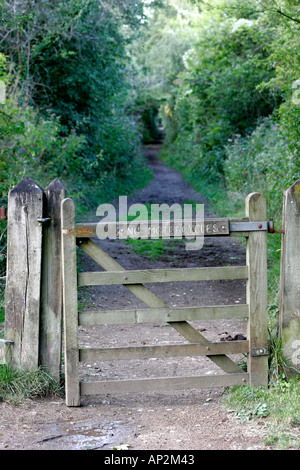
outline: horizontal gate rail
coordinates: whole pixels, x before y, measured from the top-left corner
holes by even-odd
[[[189,281],[202,281],[225,280],[248,279],[248,266],[235,266],[233,267],[217,267],[166,269],[141,270],[98,272],[86,272],[78,274],[78,286],[104,285],[129,284],[136,284]]]
[[[249,315],[249,306],[246,304],[232,305],[190,307],[168,308],[168,307],[144,309],[126,310],[116,310],[84,312],[79,313],[79,325],[84,326],[118,324],[138,324],[143,323],[168,322],[180,322],[187,321],[208,320],[238,318],[247,318]]]
[[[98,361],[125,360],[175,357],[188,357],[204,356],[245,353],[249,352],[249,343],[246,339],[241,341],[221,342],[209,342],[209,346],[206,342],[200,343],[193,343],[176,345],[156,346],[129,347],[115,348],[97,348],[79,349],[79,361],[81,362]]]
[[[216,387],[224,387],[245,384],[249,381],[249,373],[238,373],[229,375],[200,376],[178,377],[150,378],[144,379],[121,380],[97,382],[81,382],[80,385],[81,395],[88,395],[114,393],[137,393],[141,392],[143,393],[158,392],[174,390],[196,389]]]

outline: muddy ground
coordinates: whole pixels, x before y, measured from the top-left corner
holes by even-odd
[[[222,405],[221,400],[224,389],[217,389],[188,390],[159,393],[106,395],[83,397],[80,408],[67,408],[62,398],[27,401],[17,406],[0,402],[0,449],[13,450],[80,450],[89,449],[110,450],[121,445],[132,450],[224,450],[265,449],[263,442],[267,423],[263,420],[242,424]],[[145,268],[243,265],[245,261],[245,248],[236,239],[222,238],[207,238],[201,251],[186,251],[184,243],[180,242],[175,248],[172,244],[158,261],[136,254],[130,246],[120,241],[97,242],[126,269],[141,269]],[[222,374],[221,370],[207,358],[158,359],[80,364],[80,375],[86,380],[97,380],[148,377]],[[148,286],[170,307],[245,303],[245,281],[214,281],[210,282],[190,282],[153,284]],[[143,325],[123,325],[79,328],[80,347],[102,346],[111,347],[184,343],[185,339],[167,324],[147,324]],[[159,144],[147,146],[146,151],[153,178],[149,185],[128,200],[128,205],[135,202],[148,203],[183,203],[189,201],[205,203],[204,198],[183,181],[180,175],[160,162],[157,157]],[[80,299],[91,310],[146,308],[123,286],[95,287],[80,291]],[[246,335],[246,323],[242,320],[194,322],[193,326],[210,340],[218,341],[237,335]],[[89,271],[100,269],[92,260],[84,257],[81,260],[82,268]],[[212,216],[205,204],[205,216]],[[244,358],[235,356],[236,361]]]

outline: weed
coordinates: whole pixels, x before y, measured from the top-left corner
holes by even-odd
[[[242,422],[258,419],[266,419],[266,430],[265,445],[275,445],[282,448],[300,446],[300,379],[293,379],[287,380],[285,375],[281,374],[276,383],[272,383],[268,388],[263,387],[237,386],[226,392],[223,397],[223,403],[229,412],[233,413]]]
[[[236,416],[240,419],[241,423],[252,419],[255,417],[265,417],[269,416],[270,412],[268,405],[265,403],[259,403],[250,407],[240,410],[236,412]]]

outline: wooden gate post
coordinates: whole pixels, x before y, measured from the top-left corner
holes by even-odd
[[[40,359],[40,365],[47,370],[56,381],[60,380],[62,350],[62,284],[61,261],[61,202],[65,198],[66,190],[57,177],[44,191],[45,203],[44,217],[52,219],[43,223],[43,246],[42,269],[41,311]]]
[[[66,403],[67,406],[80,406],[79,368],[78,323],[77,280],[77,260],[76,247],[75,224],[75,207],[73,199],[64,199],[62,202],[62,267],[63,289],[63,307],[64,329],[64,347]]]
[[[250,353],[248,355],[248,369],[250,384],[253,386],[266,386],[268,383],[268,357],[267,359],[268,343],[267,314],[268,305],[267,294],[267,235],[266,231],[254,231],[249,233],[246,252],[247,264],[249,271],[249,277],[247,283],[247,302],[249,306],[248,335]],[[246,199],[246,215],[251,222],[260,221],[266,221],[266,200],[264,196],[258,193],[250,193]]]
[[[41,268],[42,248],[42,225],[36,220],[43,217],[43,191],[31,178],[27,177],[10,191],[8,198],[7,252],[7,271],[5,301],[5,339],[13,342],[12,354],[13,352],[12,366],[18,369],[35,370],[39,364],[39,339]]]
[[[283,209],[283,217],[282,226],[284,233],[282,237],[281,258],[280,291],[279,322],[283,351],[285,357],[289,364],[294,369],[300,371],[300,179],[284,192]]]

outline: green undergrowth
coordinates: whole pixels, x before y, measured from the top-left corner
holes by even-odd
[[[274,446],[281,449],[294,448],[300,448],[300,380],[290,379],[288,382],[283,374],[276,382],[271,382],[269,388],[260,387],[256,388],[248,386],[236,386],[229,390],[223,395],[222,404],[227,412],[232,413],[235,418],[241,422],[253,422],[259,425],[263,436],[263,441],[266,446]]]
[[[61,384],[58,384],[47,372],[40,368],[34,371],[18,370],[14,370],[6,365],[0,365],[0,401],[5,401],[14,404],[18,404],[25,399],[35,399],[53,396],[63,396],[64,390]]]

